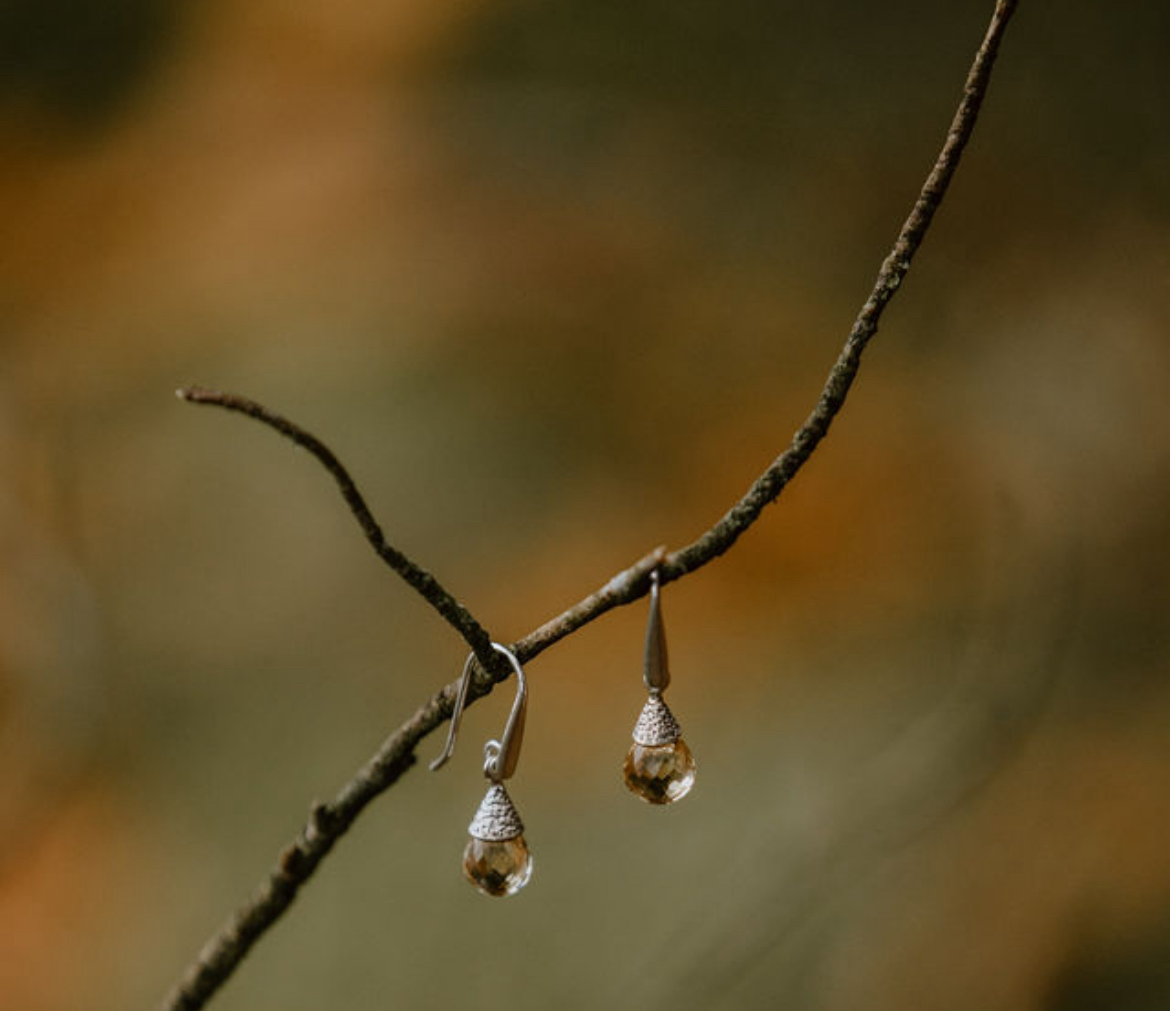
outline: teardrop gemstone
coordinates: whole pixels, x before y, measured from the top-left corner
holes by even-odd
[[[523,836],[519,835],[507,840],[486,840],[471,836],[465,849],[463,859],[463,870],[469,881],[481,892],[490,896],[506,896],[514,894],[526,885],[532,874],[532,858]]]
[[[693,786],[696,774],[696,766],[692,755],[684,740],[680,737],[675,741],[661,745],[646,745],[634,742],[626,757],[623,769],[625,785],[639,798],[651,804],[660,805],[669,804],[684,798]]]

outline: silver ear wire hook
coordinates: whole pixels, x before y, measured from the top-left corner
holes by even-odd
[[[660,582],[658,569],[651,571],[650,610],[646,633],[644,663],[644,682],[648,691],[652,694],[657,694],[663,691],[670,685],[670,675],[664,625],[661,613],[660,594]]]
[[[485,745],[484,775],[491,781],[498,784],[511,777],[517,765],[522,742],[526,716],[527,700],[526,678],[517,658],[506,646],[493,642],[491,647],[508,659],[517,680],[517,692],[501,741],[489,740]],[[472,652],[466,660],[452,714],[447,741],[443,751],[429,766],[432,771],[439,769],[453,754],[455,742],[468,694],[475,656]]]

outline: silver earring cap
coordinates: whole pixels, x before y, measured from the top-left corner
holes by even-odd
[[[663,699],[655,692],[650,695],[640,715],[633,732],[633,740],[639,745],[653,747],[671,744],[679,740],[682,736],[681,727]]]
[[[524,832],[524,826],[517,810],[502,783],[492,783],[485,795],[469,827],[469,834],[478,839],[486,841],[504,841],[518,837]]]

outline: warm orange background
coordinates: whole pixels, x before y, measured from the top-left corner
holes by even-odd
[[[519,2],[18,0],[0,12],[0,729],[0,1007],[7,1011],[150,1008],[298,830],[314,797],[329,797],[416,705],[457,674],[464,654],[455,636],[371,555],[328,480],[307,457],[249,421],[178,403],[171,391],[191,381],[248,393],[321,434],[350,466],[395,543],[437,573],[502,640],[518,638],[660,542],[677,548],[714,521],[782,447],[806,413],[941,140],[992,0],[793,3]],[[675,680],[669,695],[700,765],[695,793],[675,809],[651,810],[624,796],[617,774],[640,703],[641,606],[610,615],[534,662],[528,741],[514,787],[537,863],[530,888],[504,903],[476,896],[457,872],[465,828],[482,791],[478,749],[504,725],[507,697],[470,711],[455,762],[439,776],[418,768],[365,815],[214,1005],[230,1009],[818,1008],[827,1011],[1142,1011],[1170,1007],[1170,445],[1167,6],[1023,0],[968,159],[832,435],[794,484],[732,553],[664,594]]]

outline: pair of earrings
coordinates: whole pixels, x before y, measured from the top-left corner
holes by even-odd
[[[522,889],[532,875],[532,858],[523,835],[524,825],[504,785],[517,766],[527,711],[527,686],[522,667],[515,655],[503,645],[492,643],[493,649],[507,658],[517,679],[517,692],[501,741],[489,740],[485,745],[484,774],[490,785],[469,827],[469,839],[463,855],[463,873],[476,888],[490,896],[508,896]],[[649,804],[664,805],[679,800],[692,789],[696,772],[695,763],[677,722],[662,696],[670,681],[665,632],[661,612],[659,575],[656,569],[651,574],[650,610],[645,643],[644,682],[649,695],[633,731],[633,742],[623,765],[623,779],[630,791]],[[465,661],[445,749],[430,766],[433,772],[442,766],[451,756],[468,693],[474,661],[474,653]]]

